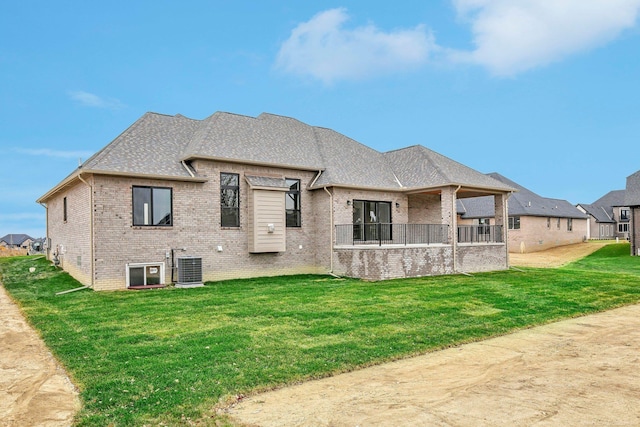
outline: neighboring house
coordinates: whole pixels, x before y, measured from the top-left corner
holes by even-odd
[[[640,171],[639,171],[627,177],[626,184],[625,205],[629,207],[630,211],[629,238],[631,246],[631,255],[640,256]]]
[[[234,278],[303,273],[328,273],[374,280],[405,277],[508,269],[506,234],[506,200],[514,188],[421,146],[412,146],[383,154],[330,129],[308,125],[295,119],[264,113],[256,118],[220,112],[202,120],[147,113],[37,201],[46,207],[48,257],[84,284],[98,290],[161,286],[168,283],[185,284]],[[456,199],[492,195],[496,214],[491,230],[491,241],[478,244],[463,237],[478,230],[476,225],[457,225]]]
[[[508,225],[509,247],[510,251],[523,253],[539,251],[557,246],[579,243],[585,240],[587,231],[587,216],[566,200],[547,198],[541,196],[497,173],[490,173],[490,177],[518,190],[508,199]],[[460,223],[489,226],[494,222],[493,198],[485,197],[458,200],[458,213],[460,217]],[[485,236],[479,235],[480,240]]]
[[[25,234],[8,234],[1,238],[0,239],[0,246],[2,246],[11,249],[29,249],[30,245],[34,240],[33,238]]]
[[[591,204],[578,204],[577,208],[589,216],[589,223],[587,231],[587,238],[598,240],[614,239],[618,238],[625,239],[629,238],[630,209],[625,203],[625,190],[615,190],[609,192]]]

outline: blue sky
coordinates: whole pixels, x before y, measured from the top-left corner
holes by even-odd
[[[293,117],[311,125],[331,128],[382,152],[418,143],[482,172],[498,172],[541,195],[589,204],[609,191],[624,188],[626,177],[640,169],[640,32],[638,21],[640,0],[478,0],[301,2],[297,1],[117,1],[5,1],[0,9],[0,192],[0,234],[25,233],[35,237],[45,236],[45,209],[34,202],[91,155],[105,146],[147,111],[202,119],[219,110],[252,116],[265,112]]]

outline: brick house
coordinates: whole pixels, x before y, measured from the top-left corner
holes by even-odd
[[[25,234],[8,234],[0,238],[0,246],[5,247],[9,249],[29,249],[30,245],[34,240],[33,238]]]
[[[587,234],[588,239],[604,240],[620,238],[621,239],[629,239],[630,208],[625,204],[625,190],[614,190],[609,192],[591,204],[578,204],[577,208],[588,215],[589,219]]]
[[[629,238],[631,246],[631,255],[636,256],[640,256],[640,171],[639,171],[627,177],[626,184],[625,205],[629,207],[630,215],[629,234]]]
[[[219,111],[204,120],[147,113],[37,201],[46,207],[47,237],[51,240],[47,256],[85,285],[102,290],[157,286],[181,282],[181,272],[189,276],[186,282],[301,273],[329,273],[374,280],[404,277],[508,269],[505,220],[507,198],[514,188],[419,145],[381,153],[329,129],[307,125],[295,119],[266,113],[254,118]],[[457,226],[456,199],[485,195],[494,196],[495,221],[491,240],[481,245],[458,238],[462,232],[475,226]]]
[[[518,190],[509,198],[508,207],[508,240],[510,252],[525,253],[548,249],[552,247],[578,243],[586,240],[587,230],[587,216],[566,200],[543,197],[497,173],[489,173],[490,177]],[[458,213],[460,217],[460,223],[480,226],[489,225],[494,221],[494,210],[492,196],[458,200]]]

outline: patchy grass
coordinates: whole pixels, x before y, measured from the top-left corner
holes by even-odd
[[[462,276],[449,276],[396,280],[375,283],[321,276],[295,276],[215,282],[201,288],[111,292],[82,291],[56,296],[56,292],[79,287],[77,282],[42,259],[19,257],[0,260],[2,282],[79,386],[84,407],[76,418],[79,426],[179,425],[225,423],[212,408],[238,396],[494,336],[531,326],[640,301],[640,258],[628,256],[628,244],[604,248],[581,261],[559,269],[529,269]]]

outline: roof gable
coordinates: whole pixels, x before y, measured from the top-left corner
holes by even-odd
[[[493,178],[420,145],[416,145],[407,148],[391,151],[384,154],[386,158],[402,186],[410,188],[417,188],[434,187],[448,185],[457,185],[474,186],[503,191],[514,191],[513,187],[498,181]]]
[[[94,172],[108,172],[175,177],[188,177],[189,173],[180,162],[183,148],[191,139],[198,126],[199,122],[180,115],[168,116],[155,113],[146,113],[112,142],[89,159],[80,167],[84,170]]]

